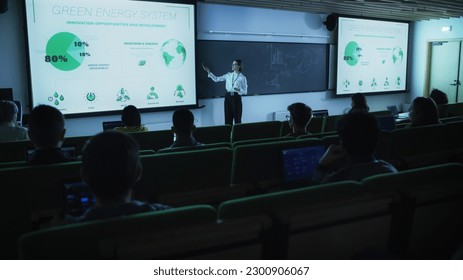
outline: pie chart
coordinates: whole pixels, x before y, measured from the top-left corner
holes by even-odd
[[[52,36],[48,41],[46,47],[46,51],[45,62],[50,63],[54,67],[59,70],[64,71],[70,71],[74,70],[79,67],[82,63],[86,55],[89,54],[85,52],[85,48],[89,45],[87,43],[80,40],[80,38],[73,34],[68,32],[60,32]]]
[[[355,66],[358,62],[359,60],[362,56],[361,52],[363,51],[356,41],[351,41],[346,45],[344,55],[344,59],[349,66]]]

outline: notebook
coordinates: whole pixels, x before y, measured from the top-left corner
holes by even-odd
[[[282,151],[283,168],[284,176],[284,181],[287,183],[304,181],[308,182],[312,180],[311,179],[320,159],[326,151],[326,147],[324,145],[316,146],[298,148],[284,149]]]
[[[63,189],[64,197],[64,215],[67,216],[67,215],[71,216],[76,217],[80,216],[86,212],[88,208],[89,208],[95,204],[95,198],[88,185],[82,182],[69,182],[64,184],[64,191]]]
[[[70,157],[77,157],[76,148],[75,146],[63,146],[62,148],[61,146],[61,151],[65,156]],[[29,161],[31,157],[35,152],[35,148],[33,147],[30,147],[26,148],[26,161]]]

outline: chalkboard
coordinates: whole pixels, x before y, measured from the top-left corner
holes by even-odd
[[[234,59],[241,59],[243,63],[243,73],[246,77],[248,82],[248,95],[253,95],[319,91],[328,90],[328,59],[329,45],[323,44],[286,43],[264,42],[221,41],[197,40],[197,80],[198,98],[211,98],[225,95],[225,82],[214,83],[202,68],[201,63],[206,64],[215,75],[219,76],[231,71],[231,65]]]

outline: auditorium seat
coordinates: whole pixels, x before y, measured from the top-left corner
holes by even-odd
[[[232,150],[229,148],[214,148],[210,149],[168,153],[164,153],[142,157],[141,161],[143,168],[143,174],[140,180],[136,185],[133,191],[134,197],[141,200],[145,200],[153,202],[158,201],[175,206],[196,203],[213,203],[216,199],[220,201],[233,197],[244,196],[247,190],[246,186],[242,188],[234,188],[230,187],[230,176],[232,160]]]
[[[271,138],[266,138],[254,139],[237,141],[232,143],[232,148],[234,149],[237,147],[245,145],[254,144],[259,144],[263,143],[276,142],[292,140],[297,139],[293,137],[273,137]]]
[[[153,131],[133,133],[129,134],[139,143],[140,149],[149,149],[157,151],[160,149],[170,147],[173,142],[173,134],[171,130],[160,130],[158,131]]]
[[[30,230],[48,226],[52,219],[61,217],[64,204],[64,182],[80,182],[80,162],[72,162],[70,163],[65,163],[37,166],[25,166],[0,169],[0,177],[2,181],[3,194],[4,200],[1,205],[2,232],[4,233],[1,243],[2,247],[0,255],[11,255],[12,259],[16,254],[16,248],[13,247],[19,235]]]
[[[197,127],[194,133],[194,136],[196,140],[204,144],[221,143],[226,142],[230,142],[231,132],[231,126],[229,125],[217,125],[215,126]]]
[[[280,121],[263,121],[265,122],[242,123],[233,125],[231,133],[231,141],[232,143],[237,141],[254,139],[265,138],[280,137],[281,123]]]
[[[385,255],[389,254],[388,247],[391,214],[389,208],[394,196],[387,194],[372,195],[364,192],[358,182],[346,181],[298,189],[259,195],[224,202],[218,207],[219,219],[226,221],[266,214],[275,221],[273,236],[274,240],[269,240],[267,246],[271,246],[272,258],[283,259],[349,259],[368,254],[371,247]]]
[[[231,146],[230,142],[217,142],[215,143],[207,144],[196,146],[174,147],[175,148],[165,148],[158,150],[157,154],[170,153],[174,152],[191,151],[202,150],[216,148],[231,148]]]
[[[306,139],[295,139],[283,141],[245,145],[234,148],[233,153],[233,162],[231,180],[232,185],[248,184],[249,183],[258,188],[275,186],[283,183],[283,174],[282,149],[294,148],[323,145],[323,142],[319,139],[308,138]]]
[[[332,132],[336,131],[337,121],[344,115],[331,115],[333,116],[328,116],[324,118],[323,126],[322,131],[324,133],[328,132]]]
[[[446,124],[446,133],[444,145],[445,150],[449,151],[451,155],[451,159],[456,161],[463,162],[463,121],[456,122],[450,122]]]
[[[68,146],[74,146],[76,151],[76,156],[81,156],[82,154],[82,150],[85,145],[87,142],[91,137],[92,136],[76,136],[74,137],[66,137],[63,143],[63,147]]]
[[[222,223],[216,223],[216,211],[211,207],[204,204],[149,213],[145,213],[113,219],[63,226],[35,232],[23,235],[18,246],[23,259],[140,259],[240,259],[244,256],[248,259],[262,259],[262,233],[271,222],[263,218],[246,219],[241,221],[233,221]]]
[[[447,161],[449,155],[443,150],[446,133],[446,127],[442,124],[438,124],[436,125],[432,125],[415,127],[403,129],[397,129],[392,131],[391,140],[390,151],[388,156],[388,160],[400,161],[399,169],[406,169],[441,163]]]
[[[26,149],[30,147],[34,147],[34,145],[28,140],[24,140],[26,141],[20,141],[4,142],[0,143],[0,162],[26,161]]]
[[[364,179],[361,183],[365,191],[378,193],[395,192],[401,195],[400,201],[394,206],[393,225],[394,223],[391,246],[400,257],[411,259],[449,259],[457,246],[463,242],[463,164],[447,163],[438,165],[402,171],[396,174],[387,174],[377,175]]]

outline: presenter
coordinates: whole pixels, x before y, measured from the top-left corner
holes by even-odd
[[[230,72],[218,77],[213,74],[208,67],[202,64],[203,69],[208,73],[208,77],[212,79],[215,82],[220,82],[225,81],[226,92],[225,97],[224,104],[225,124],[233,125],[233,120],[235,124],[241,123],[242,111],[242,100],[241,95],[246,95],[248,87],[246,77],[241,73],[242,69],[242,61],[239,59],[235,59],[232,64],[232,72]]]

